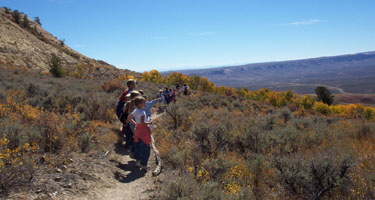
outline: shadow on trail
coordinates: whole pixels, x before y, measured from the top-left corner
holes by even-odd
[[[117,143],[114,144],[115,147],[114,150],[117,154],[125,156],[125,155],[129,155],[129,150],[126,149],[124,143],[123,145],[124,141],[124,138],[122,133],[121,130],[117,129],[112,129],[112,131],[116,133],[118,137]]]
[[[138,168],[136,167],[135,162],[136,161],[130,161],[126,164],[119,163],[117,167],[125,171],[130,171],[130,173],[125,176],[118,172],[115,172],[114,175],[116,179],[117,180],[122,183],[129,183],[133,181],[146,175],[146,171],[142,171]]]
[[[130,151],[131,150],[126,149],[125,146],[126,145],[123,145],[122,141],[118,141],[115,145],[114,143],[115,148],[114,151],[118,154],[124,156],[129,155]]]

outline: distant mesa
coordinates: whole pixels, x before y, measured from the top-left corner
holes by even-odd
[[[366,52],[362,53],[337,56],[306,59],[288,61],[248,64],[236,66],[228,66],[203,69],[177,70],[188,75],[197,75],[206,77],[211,81],[217,85],[228,86],[238,88],[247,87],[251,90],[256,90],[262,88],[271,88],[278,91],[290,90],[302,94],[313,94],[316,86],[323,85],[331,89],[333,93],[375,94],[375,52]]]

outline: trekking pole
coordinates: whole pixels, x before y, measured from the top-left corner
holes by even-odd
[[[155,169],[152,173],[153,176],[156,176],[160,174],[162,169],[162,162],[159,151],[157,149],[154,143],[155,143],[154,140],[153,136],[151,136],[152,140],[151,146],[152,144],[152,149],[154,150],[156,159],[156,163],[157,165]]]

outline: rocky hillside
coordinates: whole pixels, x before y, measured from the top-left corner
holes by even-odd
[[[47,69],[50,58],[52,54],[56,54],[60,58],[65,69],[71,69],[78,65],[83,65],[86,69],[90,67],[90,72],[96,77],[105,77],[112,78],[120,76],[125,73],[133,75],[137,75],[137,73],[126,70],[121,70],[103,61],[93,59],[83,55],[64,44],[64,41],[62,41],[42,28],[41,25],[36,22],[23,13],[19,13],[17,18],[14,11],[4,8],[0,8],[0,65],[18,66],[41,71]],[[28,23],[24,23],[26,16]]]

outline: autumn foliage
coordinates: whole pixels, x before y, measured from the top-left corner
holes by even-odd
[[[303,106],[294,112],[287,106],[280,109],[267,102],[269,92],[263,90],[258,92],[252,92],[253,97],[259,100],[263,98],[262,102],[250,100],[236,96],[226,97],[222,95],[203,93],[194,94],[190,98],[182,99],[175,105],[170,106],[167,110],[166,114],[157,125],[160,129],[154,130],[157,144],[168,169],[179,176],[171,175],[167,180],[160,195],[160,199],[316,199],[331,199],[356,198],[370,199],[375,198],[373,176],[375,158],[372,154],[375,143],[375,123],[364,119],[355,119],[360,116],[345,114],[341,117],[337,116],[333,117],[321,114],[322,110],[335,108],[327,105],[321,108],[317,102],[315,108],[308,106],[310,110],[304,115],[300,115],[301,110],[306,110]],[[280,98],[285,99],[287,105],[295,98],[289,93],[276,93],[276,102]],[[359,107],[347,105],[348,110],[340,113],[362,113]]]
[[[318,101],[315,97],[307,95],[299,95],[290,91],[280,92],[274,91],[267,89],[260,89],[256,91],[249,91],[246,87],[239,89],[223,86],[216,86],[205,77],[201,77],[197,75],[189,76],[177,72],[173,72],[164,77],[157,70],[153,70],[150,72],[143,72],[141,81],[148,81],[156,83],[162,83],[174,86],[178,83],[181,85],[185,84],[189,86],[192,90],[228,96],[235,96],[264,103],[270,104],[277,108],[288,106],[292,110],[301,113],[312,114],[317,113],[328,116],[355,118],[364,118],[368,120],[374,120],[375,108],[370,106],[364,106],[360,104],[338,105],[329,105]]]
[[[180,99],[176,105],[169,106],[164,117],[160,120],[157,126],[161,128],[155,130],[156,141],[168,169],[171,174],[159,195],[160,199],[336,199],[350,198],[375,199],[373,175],[375,158],[371,153],[375,147],[375,123],[374,118],[375,108],[358,104],[340,105],[329,105],[319,101],[313,96],[296,94],[290,91],[280,92],[264,89],[250,91],[246,88],[238,89],[222,86],[216,86],[205,78],[197,76],[188,76],[174,72],[163,78],[155,69],[152,74],[158,74],[156,83],[171,84],[186,84],[194,91],[192,97]],[[152,81],[149,73],[145,72],[142,76],[144,81]]]

